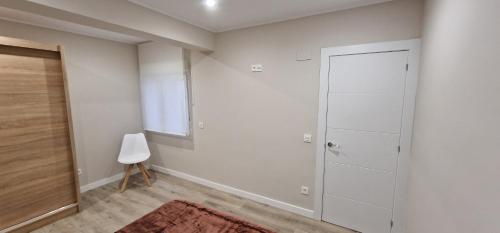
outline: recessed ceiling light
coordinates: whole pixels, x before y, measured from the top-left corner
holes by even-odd
[[[214,8],[217,4],[217,0],[204,0],[204,4],[208,7],[210,8]]]

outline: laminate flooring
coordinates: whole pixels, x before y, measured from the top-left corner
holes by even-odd
[[[130,177],[128,188],[123,194],[119,192],[119,182],[114,182],[93,190],[83,193],[81,197],[81,212],[34,231],[38,233],[98,233],[113,232],[121,228],[157,208],[168,201],[179,199],[199,203],[205,206],[234,215],[242,219],[268,228],[278,232],[303,233],[353,233],[353,231],[337,226],[308,218],[259,203],[175,177],[152,171],[152,187],[146,186],[141,175],[137,174]]]

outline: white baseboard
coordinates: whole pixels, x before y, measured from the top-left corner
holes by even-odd
[[[181,172],[166,168],[156,165],[151,165],[152,169],[158,172],[170,175],[193,182],[205,186],[221,191],[229,193],[264,204],[304,216],[312,219],[314,215],[314,211],[309,209],[304,208],[280,201],[276,200],[257,194],[238,189],[233,187],[221,184],[208,180]]]
[[[83,193],[100,187],[105,185],[119,180],[123,178],[124,177],[124,173],[122,172],[113,176],[98,180],[94,182],[81,186],[80,187],[80,192]]]
[[[88,184],[81,186],[80,187],[80,193],[83,193],[100,187],[114,182],[122,179],[125,175],[125,174],[126,173],[122,172],[120,173],[119,173],[110,177],[104,178]],[[140,172],[139,170],[134,170],[132,173],[132,175],[136,174]],[[147,169],[150,169],[147,167],[146,165]]]

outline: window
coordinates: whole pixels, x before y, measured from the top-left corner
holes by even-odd
[[[140,77],[143,119],[143,127],[147,131],[183,136],[188,136],[190,133],[190,116],[188,84],[188,79],[190,74],[189,55],[188,51],[181,48],[154,42],[139,44],[139,57]]]

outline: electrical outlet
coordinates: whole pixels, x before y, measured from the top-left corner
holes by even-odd
[[[78,170],[78,175],[82,175],[83,174],[83,170],[81,168],[78,168],[77,172]]]
[[[301,194],[305,195],[309,195],[309,188],[306,186],[302,186],[301,189]]]
[[[312,141],[312,135],[310,134],[304,134],[303,142],[304,141],[306,143],[311,143]]]
[[[204,129],[205,127],[205,123],[201,121],[197,123],[199,124],[198,125],[200,129]]]

